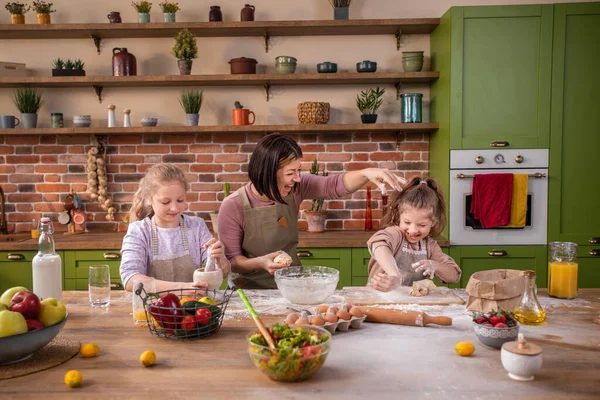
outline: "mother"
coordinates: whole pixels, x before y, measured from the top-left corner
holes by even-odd
[[[324,177],[308,174],[301,175],[301,165],[302,151],[294,139],[278,134],[269,134],[260,140],[250,158],[248,169],[249,182],[224,200],[219,211],[218,221],[219,239],[225,246],[225,255],[231,262],[230,284],[246,288],[277,288],[272,274],[277,270],[288,266],[275,263],[274,258],[283,250],[293,258],[292,265],[302,265],[297,256],[298,232],[298,216],[300,205],[303,199],[318,198],[337,199],[356,191],[370,181],[374,183],[385,193],[385,184],[398,191],[405,180],[385,169],[371,168]]]

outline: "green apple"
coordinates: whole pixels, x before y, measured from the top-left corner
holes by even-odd
[[[12,298],[16,293],[22,290],[24,290],[28,291],[29,289],[26,288],[21,286],[16,286],[18,287],[13,287],[6,290],[0,297],[0,303],[2,303],[7,306],[9,306]]]
[[[26,333],[28,330],[27,324],[25,319],[21,313],[9,311],[10,310],[4,310],[0,312],[0,337],[4,337]]]
[[[37,318],[45,327],[49,326],[54,325],[60,322],[65,318],[66,314],[66,309],[65,305],[61,302],[54,298],[50,297],[45,299],[40,302],[40,310]]]
[[[8,309],[8,307],[2,303],[0,303],[0,311],[3,311]]]

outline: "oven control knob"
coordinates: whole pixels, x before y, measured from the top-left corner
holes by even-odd
[[[524,160],[523,156],[519,155],[518,154],[515,158],[515,162],[519,164],[521,164]]]
[[[497,154],[494,158],[495,162],[498,164],[500,164],[505,163],[505,159],[503,155],[501,154]]]
[[[481,156],[477,156],[475,160],[476,163],[478,164],[482,164],[484,162],[484,158]]]

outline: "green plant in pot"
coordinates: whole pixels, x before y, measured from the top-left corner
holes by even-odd
[[[213,229],[214,236],[218,238],[218,214],[219,210],[217,210],[209,214],[210,216]],[[230,192],[230,183],[226,182],[224,183],[223,184],[223,199],[224,199],[229,196]]]
[[[182,91],[180,95],[179,102],[186,114],[186,126],[197,126],[199,121],[199,114],[203,101],[203,90],[198,90],[192,89],[188,91]]]
[[[30,6],[26,4],[17,2],[10,2],[5,5],[5,7],[11,15],[11,24],[25,24],[25,18],[24,14],[30,9]]]
[[[377,115],[376,113],[380,106],[382,105],[383,101],[382,97],[385,92],[385,89],[380,89],[378,86],[376,89],[370,88],[365,91],[361,91],[361,92],[356,98],[356,102],[357,108],[362,112],[361,119],[362,123],[375,123],[377,119]]]
[[[334,10],[334,20],[349,20],[349,8],[352,0],[329,0],[329,4],[330,3]]]
[[[138,23],[149,23],[150,21],[150,12],[152,7],[152,3],[148,1],[142,1],[138,2],[132,2],[132,6],[135,8],[138,13]]]
[[[324,199],[313,199],[311,203],[311,208],[304,211],[303,215],[307,222],[308,226],[308,232],[319,233],[325,231],[325,225],[327,217],[327,212],[323,210]],[[319,165],[316,158],[311,165],[310,174],[319,176]],[[328,172],[323,167],[322,176],[328,176]]]
[[[164,18],[164,22],[168,23],[172,23],[176,22],[176,12],[180,10],[180,8],[177,2],[168,1],[164,1],[159,4],[160,8],[161,7],[163,14]]]
[[[14,104],[21,113],[21,120],[23,123],[24,128],[37,128],[37,114],[42,104],[42,93],[36,89],[32,88],[18,88],[14,93],[12,97]]]
[[[32,7],[37,14],[37,24],[50,24],[51,22],[50,13],[57,11],[52,9],[53,3],[49,3],[44,1],[33,1]]]
[[[53,60],[52,67],[52,76],[85,76],[85,69],[84,71],[85,63],[79,59],[73,60],[68,59],[63,61],[61,58],[56,58],[58,59]]]
[[[198,50],[196,40],[192,33],[186,28],[179,32],[175,39],[176,43],[172,50],[173,55],[177,58],[181,76],[182,75],[189,75],[191,71],[193,59],[197,58]]]

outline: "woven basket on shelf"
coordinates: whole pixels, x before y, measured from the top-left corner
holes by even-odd
[[[330,113],[330,104],[325,102],[304,102],[299,104],[298,105],[298,120],[299,124],[325,124],[329,121]]]

